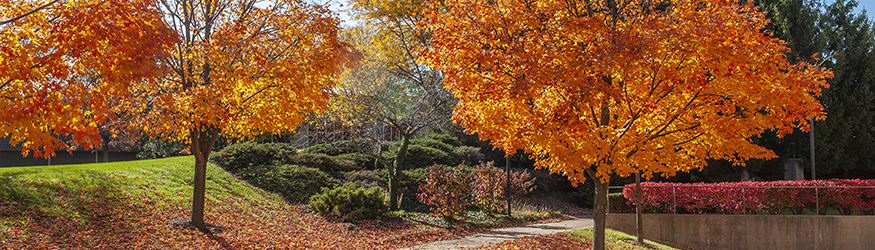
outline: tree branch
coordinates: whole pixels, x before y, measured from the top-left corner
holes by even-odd
[[[0,22],[0,26],[8,24],[16,21],[35,13],[44,9],[51,5],[52,5],[60,1],[61,0],[52,0],[54,1],[45,4],[35,9],[23,14],[8,20]]]

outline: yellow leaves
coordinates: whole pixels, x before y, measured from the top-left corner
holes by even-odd
[[[223,135],[230,137],[247,137],[261,133],[293,130],[309,113],[323,111],[328,97],[324,89],[333,87],[336,75],[343,67],[356,61],[358,56],[349,45],[339,41],[337,23],[326,10],[296,1],[275,2],[277,8],[259,9],[238,20],[243,6],[252,3],[237,1],[219,1],[214,4],[229,7],[221,9],[210,30],[180,25],[173,27],[180,37],[192,33],[178,49],[168,50],[172,58],[166,61],[171,70],[164,79],[136,86],[135,93],[139,93],[132,106],[118,108],[122,112],[129,108],[149,106],[137,122],[152,129],[146,132],[174,140],[187,141],[190,129],[200,126],[208,126],[220,130]],[[186,17],[175,17],[200,23],[206,20],[198,16]],[[225,23],[221,20],[234,20],[234,23]]]

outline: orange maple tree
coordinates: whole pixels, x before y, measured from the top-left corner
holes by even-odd
[[[433,67],[444,71],[444,85],[459,99],[454,116],[469,132],[476,133],[508,152],[523,149],[537,159],[536,165],[565,175],[575,183],[591,177],[596,183],[596,222],[595,248],[603,250],[606,194],[611,175],[627,176],[639,172],[647,178],[658,172],[667,176],[705,166],[707,159],[725,159],[741,166],[748,158],[770,158],[776,155],[769,150],[751,143],[751,138],[771,130],[782,136],[795,128],[808,129],[807,118],[824,119],[821,104],[815,99],[827,85],[824,80],[832,73],[809,63],[789,64],[784,55],[788,51],[783,42],[763,31],[767,20],[750,1],[740,4],[732,0],[689,0],[667,1],[633,0],[504,0],[488,1],[449,0],[431,5],[426,26],[433,31],[430,48],[421,56]]]
[[[349,46],[338,39],[338,21],[327,8],[294,0],[272,1],[271,5],[256,5],[257,1],[217,0],[163,0],[159,1],[165,20],[181,39],[171,51],[171,57],[162,61],[169,70],[169,74],[135,85],[132,91],[135,96],[118,106],[118,113],[135,114],[132,124],[143,129],[145,134],[171,141],[179,141],[189,144],[189,150],[196,157],[191,223],[199,228],[204,226],[204,210],[206,166],[211,151],[219,135],[228,138],[250,137],[265,133],[294,130],[308,114],[324,110],[328,97],[325,89],[333,87],[335,75],[340,73],[344,65],[356,59]]]
[[[130,84],[161,74],[157,60],[168,55],[164,50],[176,39],[163,23],[153,1],[137,0],[112,0],[106,1],[78,0],[42,2],[34,1],[0,0],[0,111],[0,137],[7,137],[13,145],[21,144],[24,156],[33,150],[36,156],[52,157],[55,149],[91,148],[102,144],[97,125],[113,117],[107,97],[127,95]]]

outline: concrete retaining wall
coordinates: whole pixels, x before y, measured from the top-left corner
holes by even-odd
[[[851,250],[856,249],[864,250],[875,249],[875,216],[822,216],[800,215],[703,215],[681,214],[643,214],[643,222],[645,238],[680,245],[703,249],[841,249]],[[635,214],[607,214],[607,227],[635,235]]]

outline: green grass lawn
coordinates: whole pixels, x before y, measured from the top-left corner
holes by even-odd
[[[270,234],[256,231],[259,235],[231,235],[212,236],[188,232],[170,224],[175,218],[187,218],[190,214],[194,168],[194,157],[188,156],[162,159],[88,164],[0,168],[0,178],[5,182],[0,188],[0,246],[16,248],[100,248],[108,245],[135,246],[152,248],[201,246],[206,249],[216,247],[216,236],[240,246],[253,246],[249,239],[256,238],[270,245],[269,240],[257,237]],[[322,219],[308,214],[305,209],[289,205],[278,195],[256,188],[211,164],[207,169],[206,220],[242,233],[253,232],[258,224],[283,224],[275,229],[290,227],[311,233],[311,222],[303,222],[302,216],[309,216],[310,221]],[[275,244],[289,244],[278,240]]]
[[[657,249],[670,250],[679,249],[669,246],[648,240],[645,238],[644,242],[650,246],[650,248],[634,244],[636,240],[636,236],[631,235],[618,231],[608,229],[606,232],[606,245],[610,246],[615,249]],[[588,238],[592,238],[592,228],[588,229],[578,230],[571,232],[572,235],[582,236]]]
[[[160,159],[105,163],[25,167],[0,168],[0,177],[15,182],[33,182],[32,186],[18,187],[8,185],[0,188],[0,197],[7,198],[16,197],[23,198],[40,207],[53,206],[63,197],[54,196],[44,187],[55,185],[70,187],[90,187],[112,192],[137,196],[143,195],[157,199],[172,201],[163,204],[190,203],[194,170],[194,156],[182,156]],[[210,165],[207,169],[206,187],[209,193],[208,198],[214,201],[227,198],[240,199],[265,205],[282,203],[282,197],[251,186],[219,168]]]
[[[301,204],[288,203],[279,195],[254,187],[212,164],[207,167],[205,220],[226,230],[216,233],[205,233],[175,226],[171,223],[174,219],[190,217],[194,163],[194,157],[185,156],[151,160],[87,164],[0,168],[0,178],[4,183],[0,188],[0,249],[91,249],[114,248],[149,249],[240,249],[263,248],[294,249],[381,249],[402,247],[471,234],[487,228],[536,220],[537,216],[531,218],[507,220],[474,214],[466,224],[449,226],[426,214],[401,212],[380,220],[346,223],[336,219],[323,218]]]

